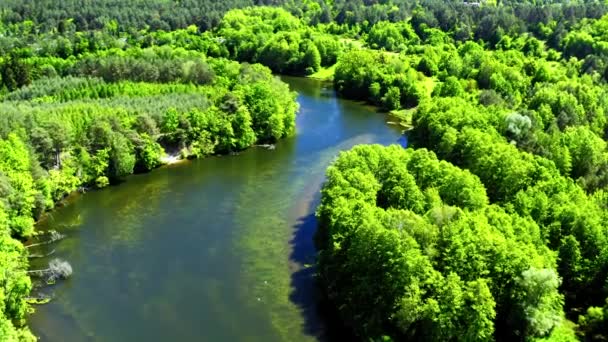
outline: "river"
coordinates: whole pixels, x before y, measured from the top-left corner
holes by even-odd
[[[53,256],[69,261],[74,269],[73,277],[44,289],[55,298],[51,303],[37,307],[28,322],[33,331],[43,342],[104,341],[310,341],[327,339],[328,329],[317,306],[313,277],[314,249],[312,237],[316,228],[314,213],[326,167],[340,151],[362,143],[395,144],[400,137],[399,130],[386,124],[386,117],[365,106],[337,98],[332,90],[317,81],[301,78],[283,77],[299,95],[300,112],[297,118],[297,134],[278,143],[275,149],[253,148],[234,156],[211,157],[161,168],[146,174],[131,176],[121,185],[72,197],[65,205],[49,214],[39,225],[39,229],[55,229],[65,234],[67,238],[46,248],[46,253],[55,250]],[[34,258],[32,268],[44,266],[49,260]]]

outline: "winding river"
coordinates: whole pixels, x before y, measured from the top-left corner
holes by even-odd
[[[66,238],[45,251],[70,262],[74,270],[73,277],[43,290],[56,298],[51,303],[38,307],[28,321],[33,331],[43,341],[303,341],[327,339],[332,333],[325,327],[322,310],[318,309],[313,278],[314,248],[311,240],[316,227],[314,212],[326,168],[339,151],[364,143],[395,144],[400,136],[398,129],[387,125],[385,116],[357,103],[336,98],[335,93],[319,82],[310,79],[283,77],[299,95],[300,113],[297,119],[297,135],[279,142],[274,150],[252,148],[236,156],[213,157],[165,167],[147,174],[132,176],[124,184],[74,197],[39,224],[40,229],[55,229],[65,234]],[[33,267],[45,265],[49,260],[33,259]]]

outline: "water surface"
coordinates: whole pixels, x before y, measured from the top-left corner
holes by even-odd
[[[45,290],[56,297],[50,304],[39,306],[28,322],[34,333],[44,341],[303,341],[323,339],[327,325],[316,305],[313,277],[314,249],[312,242],[315,227],[314,212],[325,169],[338,152],[362,143],[397,143],[400,131],[385,124],[385,117],[362,105],[336,98],[334,93],[320,82],[306,79],[284,77],[299,95],[300,111],[297,121],[297,135],[278,143],[273,151],[255,147],[236,156],[213,157],[159,169],[147,174],[132,176],[123,184],[72,198],[67,205],[54,211],[39,225],[41,229],[57,229],[68,237],[47,250],[55,249],[54,255],[70,262],[74,270],[73,277]],[[49,260],[35,259],[32,267],[42,266]]]

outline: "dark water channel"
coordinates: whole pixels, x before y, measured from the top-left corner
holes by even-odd
[[[50,248],[56,250],[53,256],[68,260],[74,269],[73,277],[44,290],[56,297],[50,304],[39,306],[28,322],[34,333],[44,341],[297,341],[317,340],[325,334],[325,325],[316,308],[313,281],[314,248],[311,240],[315,229],[314,209],[317,203],[325,169],[338,152],[362,143],[398,143],[399,130],[386,124],[386,117],[360,104],[336,98],[333,92],[314,80],[284,77],[299,95],[300,111],[297,121],[297,135],[278,143],[275,149],[253,148],[236,156],[212,157],[162,168],[147,174],[132,176],[124,184],[74,197],[65,206],[54,211],[39,225],[41,229],[57,229],[68,237]],[[49,260],[35,260],[34,266],[41,266]]]

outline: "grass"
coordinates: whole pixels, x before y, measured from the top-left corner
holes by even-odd
[[[390,123],[398,124],[406,129],[410,129],[413,128],[412,122],[412,118],[413,114],[417,109],[417,107],[405,109],[393,110],[389,112],[390,118]],[[435,86],[436,82],[435,78],[423,76],[420,72],[419,77],[419,81],[425,90],[429,99]]]
[[[316,79],[324,81],[332,81],[333,79],[336,66],[336,64],[332,65],[332,66],[325,68],[322,67],[320,70],[315,73],[308,76],[309,78]]]
[[[424,78],[420,81],[422,84],[425,89],[426,87],[427,93],[427,95],[430,97],[435,86],[436,81],[435,80],[433,77],[428,77],[424,76]]]
[[[411,108],[409,109],[404,109],[394,110],[389,112],[389,123],[397,124],[403,127],[407,130],[413,128],[412,123],[412,116],[416,109],[417,108]]]
[[[354,48],[363,48],[365,44],[362,40],[358,40],[350,38],[341,38],[340,41],[346,45],[349,46],[349,45]]]

